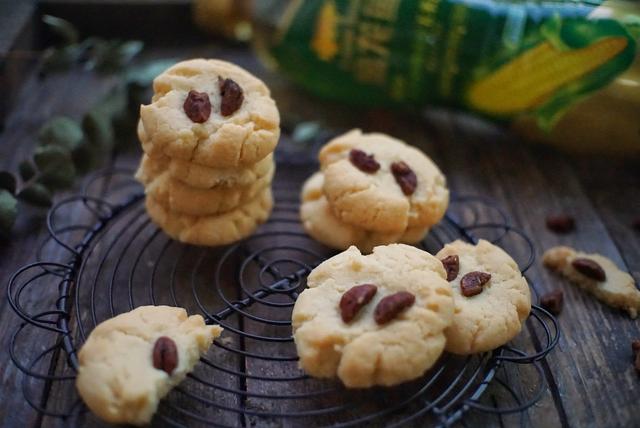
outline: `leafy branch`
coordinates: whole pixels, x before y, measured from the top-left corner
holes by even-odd
[[[21,206],[17,201],[39,207],[50,207],[55,192],[72,186],[76,178],[100,165],[113,151],[121,148],[134,139],[138,110],[154,77],[168,67],[174,61],[164,60],[152,62],[142,66],[125,68],[142,49],[142,43],[137,41],[112,41],[92,37],[79,41],[78,32],[72,24],[62,19],[44,15],[43,20],[62,43],[45,50],[43,61],[43,72],[61,72],[80,65],[86,69],[107,72],[119,72],[123,75],[118,85],[87,111],[80,121],[64,116],[57,116],[50,119],[39,129],[38,143],[30,157],[20,162],[17,174],[7,171],[0,171],[0,235],[9,236]]]

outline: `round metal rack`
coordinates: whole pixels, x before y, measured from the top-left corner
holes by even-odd
[[[492,352],[463,358],[447,354],[421,379],[392,388],[349,391],[337,382],[310,378],[297,368],[297,357],[291,336],[290,315],[294,301],[306,285],[306,275],[318,264],[335,253],[306,236],[298,221],[298,192],[308,166],[290,165],[278,172],[274,185],[276,204],[270,220],[253,235],[240,243],[221,248],[204,248],[184,245],[169,239],[145,215],[142,190],[126,170],[106,170],[89,179],[80,195],[60,201],[50,209],[47,219],[49,235],[36,254],[37,261],[18,270],[9,281],[8,301],[21,320],[12,338],[10,350],[13,363],[23,372],[22,391],[27,402],[44,418],[59,418],[65,426],[99,423],[83,405],[73,386],[78,363],[77,352],[97,323],[146,303],[184,306],[189,313],[201,313],[209,323],[220,323],[226,331],[187,378],[163,400],[153,424],[169,426],[394,426],[415,424],[441,426],[465,423],[471,410],[496,415],[517,414],[537,401],[546,388],[542,362],[559,340],[558,324],[552,315],[535,304],[524,331],[510,344]],[[472,242],[484,237],[504,247],[516,258],[524,274],[534,261],[532,241],[510,224],[506,215],[484,198],[455,196],[445,218],[419,246],[433,253],[451,240],[462,239]],[[524,385],[507,379],[515,366],[530,371],[537,384]]]

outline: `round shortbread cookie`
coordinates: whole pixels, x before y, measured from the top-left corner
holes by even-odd
[[[172,212],[151,197],[147,197],[145,204],[148,215],[167,235],[179,241],[196,245],[211,246],[226,245],[243,239],[251,235],[259,225],[265,222],[269,217],[273,204],[271,188],[267,187],[253,199],[225,214],[206,216],[194,216]]]
[[[148,164],[143,161],[136,176],[144,177],[145,193],[156,201],[174,212],[196,216],[211,215],[218,214],[230,211],[252,199],[271,184],[275,170],[275,164],[271,162],[271,167],[261,176],[249,185],[232,187],[221,185],[208,189],[201,189],[192,187],[172,177],[168,170],[156,175],[155,168],[147,168]]]
[[[459,256],[459,273],[450,283],[454,293],[455,308],[452,326],[446,329],[447,341],[446,351],[463,355],[489,351],[505,344],[518,334],[531,309],[531,300],[529,287],[526,280],[522,275],[516,263],[505,251],[485,240],[481,240],[475,245],[458,240],[446,245],[436,256],[441,260],[449,256]],[[491,278],[482,288],[482,292],[467,298],[461,293],[461,279],[470,272],[482,272],[490,274]]]
[[[299,364],[310,375],[324,378],[339,377],[346,386],[357,388],[379,385],[389,386],[420,377],[437,361],[445,346],[444,329],[450,324],[453,313],[452,291],[445,278],[445,272],[440,262],[430,254],[411,246],[400,244],[376,247],[370,255],[363,255],[354,246],[322,263],[312,271],[307,280],[308,288],[301,293],[295,304],[292,315],[294,338],[299,357]],[[350,322],[344,323],[339,304],[343,294],[359,284],[374,284],[378,289],[371,301],[362,308]],[[415,302],[390,321],[381,325],[374,320],[375,309],[380,300],[397,292],[409,292],[415,296]]]
[[[205,353],[215,338],[221,334],[222,328],[218,326],[206,326],[201,315],[187,316],[185,309],[166,306],[142,306],[98,324],[92,332],[78,354],[79,366],[76,385],[81,397],[93,413],[109,423],[143,425],[149,423],[157,409],[159,401],[193,369],[201,354]],[[169,338],[174,342],[177,353],[177,364],[171,374],[154,367],[153,352],[157,339],[163,336]]]
[[[409,228],[425,228],[433,226],[441,220],[448,206],[449,196],[445,178],[438,168],[423,152],[401,141],[381,133],[364,134],[359,130],[353,130],[334,139],[324,146],[319,155],[322,170],[324,174],[324,192],[335,215],[341,221],[364,229],[382,232],[394,232],[403,231]],[[416,185],[413,193],[406,195],[392,172],[392,166],[403,162],[415,173]],[[350,160],[352,150],[363,152],[367,155],[371,155],[380,168],[375,171],[365,172]]]
[[[206,189],[221,185],[233,186],[237,185],[240,186],[249,185],[268,172],[274,162],[272,153],[254,164],[244,167],[222,168],[214,168],[208,167],[191,162],[179,159],[171,158],[162,154],[156,157],[151,157],[144,153],[142,159],[141,164],[146,166],[146,170],[163,172],[168,169],[172,177],[181,181],[190,186],[202,189]],[[143,126],[139,120],[137,130],[140,141],[146,141],[146,136]],[[139,180],[144,183],[145,178],[142,175]]]
[[[369,253],[375,246],[393,243],[402,243],[413,244],[421,241],[428,232],[430,228],[411,228],[401,232],[392,232],[388,233],[369,231],[341,222],[333,213],[326,198],[322,192],[323,182],[323,176],[322,172],[317,172],[304,183],[301,195],[300,218],[306,232],[313,238],[329,247],[342,250],[346,249],[353,245],[357,246],[362,252]]]
[[[141,106],[140,115],[146,137],[141,142],[144,151],[152,157],[163,155],[215,168],[229,168],[254,164],[273,152],[280,135],[278,110],[269,90],[263,82],[242,68],[224,61],[209,59],[194,59],[177,63],[155,78],[153,86],[155,93],[150,104]],[[208,94],[211,105],[211,114],[204,123],[196,123],[187,116],[183,106],[190,90]],[[238,110],[227,116],[221,115],[221,98],[218,78],[234,80],[242,90],[244,98]]]

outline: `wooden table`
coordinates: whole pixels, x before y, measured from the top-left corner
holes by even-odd
[[[429,111],[424,120],[356,110],[316,100],[302,93],[282,78],[264,69],[248,49],[216,42],[195,44],[186,50],[167,47],[148,48],[145,54],[148,58],[171,56],[191,57],[200,55],[231,60],[251,70],[268,82],[284,116],[292,112],[302,119],[319,120],[337,130],[358,126],[368,131],[382,130],[391,133],[424,149],[443,170],[454,193],[490,196],[534,242],[538,260],[527,274],[540,293],[560,288],[565,292],[565,307],[559,318],[562,334],[559,344],[542,364],[548,386],[539,402],[523,414],[524,426],[549,427],[564,426],[631,427],[640,425],[640,379],[633,368],[630,346],[631,340],[640,338],[639,324],[622,313],[611,309],[549,273],[539,262],[542,252],[553,245],[564,244],[606,255],[640,281],[640,233],[631,223],[640,216],[640,172],[637,159],[614,159],[573,157],[542,146],[530,145],[491,126],[447,111]],[[58,114],[80,117],[92,103],[113,86],[114,80],[79,71],[55,75],[39,81],[33,67],[26,78],[0,137],[0,169],[16,170],[19,162],[30,153],[36,141],[37,128],[50,116]],[[0,280],[5,282],[18,267],[34,260],[34,249],[46,235],[43,211],[27,208],[22,210],[11,239],[0,243]],[[53,418],[41,417],[26,404],[20,391],[22,375],[10,361],[8,352],[1,352],[0,360],[0,426],[59,426],[61,422]],[[551,213],[568,213],[576,217],[577,231],[567,235],[556,235],[545,228],[545,216]],[[7,350],[18,320],[4,298],[0,300],[0,349]],[[520,423],[518,415],[500,418],[471,413],[466,421],[473,426],[500,426]],[[510,371],[510,381],[525,393],[535,387],[530,367]],[[115,154],[108,164],[116,166],[133,166],[140,157],[139,149]],[[42,403],[66,400],[50,391],[42,395]],[[42,346],[35,331],[26,338],[35,351]],[[60,249],[45,250],[45,258],[60,258]]]

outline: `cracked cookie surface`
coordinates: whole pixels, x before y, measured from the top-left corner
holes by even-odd
[[[273,204],[271,188],[267,187],[254,198],[230,211],[219,215],[197,216],[172,212],[160,203],[148,195],[145,200],[145,206],[149,217],[171,237],[179,241],[196,245],[211,246],[226,245],[245,238],[252,234],[258,226],[266,221],[271,211]]]
[[[428,232],[430,228],[411,228],[402,232],[381,232],[369,231],[340,221],[335,215],[322,191],[323,183],[323,176],[322,172],[317,172],[304,183],[301,195],[300,217],[305,230],[311,237],[329,247],[344,250],[355,244],[362,252],[369,253],[376,246],[399,242],[402,243],[413,244],[421,241]]]
[[[640,307],[640,293],[632,276],[618,268],[612,260],[599,254],[593,254],[581,252],[567,246],[558,246],[547,250],[543,256],[543,262],[546,266],[559,273],[573,283],[584,289],[609,306],[625,310],[631,318],[637,318]],[[577,271],[571,263],[577,259],[587,259],[596,262],[603,270],[606,277],[604,281],[595,280]]]
[[[402,244],[375,247],[371,255],[362,255],[357,248],[353,247],[325,261],[312,271],[307,280],[308,288],[301,293],[295,304],[292,315],[294,338],[302,368],[312,376],[326,378],[338,377],[347,387],[358,388],[380,385],[389,386],[420,377],[436,362],[445,346],[444,329],[450,324],[453,310],[452,292],[440,261],[422,250]],[[377,292],[371,301],[348,324],[343,321],[339,307],[342,294],[358,284],[376,284]],[[406,290],[415,296],[415,303],[387,324],[379,325],[374,319],[375,306],[386,296]]]
[[[521,273],[516,263],[505,251],[485,240],[481,240],[475,245],[458,240],[444,246],[435,256],[441,260],[449,256],[459,256],[459,272],[450,282],[454,297],[455,307],[452,325],[446,329],[447,341],[446,351],[463,355],[489,351],[507,343],[521,331],[523,323],[529,315],[531,308],[531,299],[528,283]],[[461,279],[471,272],[483,272],[491,275],[490,280],[482,286],[482,292],[467,298],[461,291]]]
[[[205,166],[181,159],[171,158],[162,154],[152,157],[145,153],[142,157],[141,164],[145,170],[156,175],[167,169],[172,177],[181,181],[189,186],[201,189],[208,189],[219,185],[232,186],[247,186],[268,172],[274,162],[273,154],[269,154],[263,159],[254,164],[243,167],[215,168]],[[138,127],[138,136],[140,141],[146,141],[146,137],[140,121]],[[151,181],[141,174],[140,182]],[[142,173],[142,167],[137,173]]]
[[[275,171],[275,165],[272,161],[269,167],[251,183],[246,185],[236,185],[232,187],[225,185],[220,185],[207,189],[194,188],[173,177],[169,170],[159,171],[143,159],[136,176],[145,187],[145,193],[150,197],[173,212],[197,216],[221,214],[232,210],[254,198],[261,192],[270,185]]]
[[[163,155],[215,168],[227,168],[250,165],[261,160],[274,150],[280,134],[278,110],[269,90],[263,82],[242,68],[224,61],[211,59],[192,59],[175,64],[154,79],[153,88],[155,93],[150,104],[141,106],[140,115],[146,138],[141,141],[144,152],[154,157]],[[235,81],[242,89],[244,98],[238,110],[227,116],[221,115],[221,98],[218,77]],[[208,94],[212,107],[210,116],[202,123],[193,122],[185,113],[184,104],[191,90]]]
[[[201,315],[187,316],[185,309],[166,306],[142,306],[98,324],[92,332],[78,354],[79,364],[76,386],[85,403],[96,415],[107,422],[140,425],[149,423],[158,406],[159,401],[193,369],[201,354],[205,353],[215,338],[221,334],[222,328],[218,326],[206,326]],[[177,351],[177,365],[170,375],[165,371],[155,368],[153,360],[154,346],[157,339],[164,336],[169,338],[175,343]]]
[[[341,221],[364,229],[381,232],[399,232],[411,228],[424,228],[432,226],[440,221],[448,207],[449,195],[445,178],[436,165],[421,151],[399,140],[380,133],[363,134],[360,130],[353,130],[332,140],[320,150],[319,158],[324,177],[324,193],[336,217]],[[407,194],[392,170],[394,165],[404,162],[415,175],[416,185],[413,193]],[[352,150],[362,151],[367,155],[371,155],[379,165],[379,169],[372,171],[366,171],[356,166],[349,157]]]

